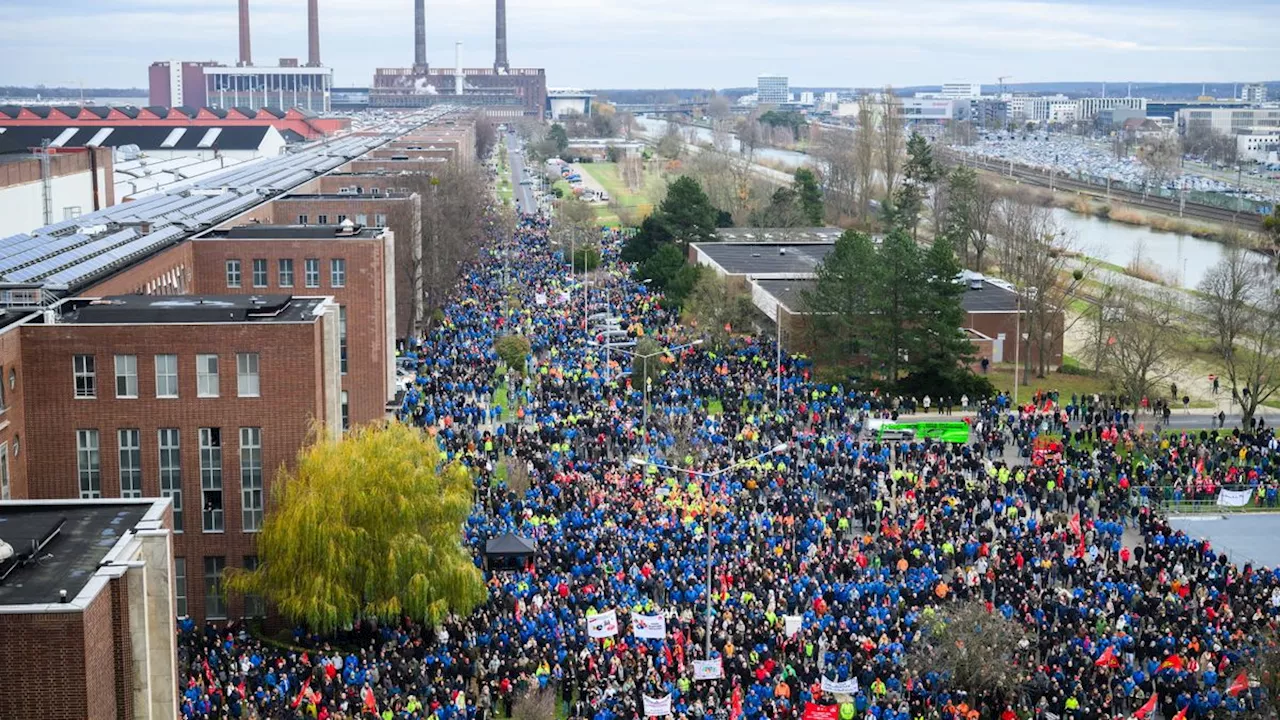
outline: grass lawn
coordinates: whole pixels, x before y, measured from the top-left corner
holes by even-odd
[[[494,391],[493,404],[502,408],[502,414],[500,418],[500,422],[506,422],[509,418],[511,411],[508,401],[508,388],[506,383],[503,383]]]
[[[712,399],[707,403],[708,413],[712,415],[722,415],[724,411],[722,401],[718,399]]]
[[[590,163],[581,165],[582,170],[588,173],[609,193],[611,200],[623,207],[636,208],[642,211],[650,211],[666,197],[666,182],[662,173],[656,169],[646,169],[642,186],[634,193],[628,188],[621,177],[618,165],[614,163]]]
[[[1019,390],[1019,400],[1028,398],[1038,390],[1050,391],[1057,390],[1061,396],[1068,400],[1072,394],[1102,394],[1109,391],[1109,385],[1106,379],[1087,375],[1077,375],[1051,371],[1045,378],[1036,378],[1033,370],[1029,383],[1021,386]],[[993,365],[987,376],[998,391],[1013,392],[1013,364]]]

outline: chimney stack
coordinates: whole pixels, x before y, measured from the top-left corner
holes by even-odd
[[[425,33],[425,0],[415,0],[415,58],[414,67],[416,71],[425,72],[427,68]]]
[[[506,10],[506,0],[496,0],[496,40],[494,74],[507,74],[509,70],[507,51]]]
[[[464,78],[462,60],[462,41],[457,41],[455,47],[455,95],[460,96],[464,95]]]
[[[308,61],[307,65],[310,67],[321,67],[320,52],[319,27],[318,14],[318,0],[308,0]]]
[[[239,59],[238,66],[252,66],[251,55],[250,25],[249,16],[249,9],[248,0],[239,0]]]

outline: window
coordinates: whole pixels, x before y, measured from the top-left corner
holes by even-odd
[[[184,617],[188,615],[187,606],[186,571],[186,565],[185,558],[181,557],[174,557],[174,580],[173,580],[176,604],[175,611],[177,617]]]
[[[207,619],[226,619],[226,609],[221,590],[221,576],[225,566],[225,557],[204,557],[205,601],[205,614]]]
[[[294,261],[291,259],[278,259],[278,283],[280,287],[292,287],[294,283]]]
[[[203,532],[224,532],[222,481],[222,454],[219,428],[199,428],[200,466],[203,508],[202,517]]]
[[[219,357],[215,354],[197,354],[196,359],[197,387],[197,397],[214,398],[218,397],[220,392],[219,379]]]
[[[346,270],[346,264],[345,259],[336,258],[331,260],[331,287],[338,288],[345,286]]]
[[[343,214],[339,214],[335,223],[340,224],[344,223],[347,219],[347,215]]]
[[[240,459],[243,515],[243,531],[254,532],[261,530],[263,521],[262,435],[261,428],[247,428],[240,428]]]
[[[318,288],[320,285],[320,260],[316,258],[307,258],[304,262],[304,280],[306,288]]]
[[[96,397],[95,355],[78,354],[73,357],[73,362],[75,397],[80,398],[92,398]]]
[[[160,495],[172,499],[174,531],[183,532],[180,443],[180,431],[176,428],[160,428],[158,432]]]
[[[226,260],[226,283],[228,288],[240,288],[242,280],[241,263],[238,259]]]
[[[318,224],[323,225],[328,225],[328,216],[324,214],[317,215]]]
[[[3,367],[0,367],[0,413],[5,412],[8,408],[7,395],[5,386],[2,380],[4,374]]]
[[[349,429],[350,420],[349,415],[349,411],[348,392],[344,390],[345,391],[341,391],[341,416],[342,428],[344,431]]]
[[[8,447],[7,443],[0,443],[0,501],[11,500],[8,452]]]
[[[116,355],[114,359],[116,382],[116,395],[118,399],[138,397],[137,361],[137,355]]]
[[[82,213],[82,206],[64,206],[64,220],[74,219],[80,217]]]
[[[118,434],[118,448],[120,491],[120,498],[142,498],[140,430],[136,429],[119,429]]]
[[[267,259],[254,259],[252,262],[252,275],[253,287],[267,287]]]
[[[264,597],[260,595],[246,593],[244,596],[244,613],[245,617],[254,618],[266,617],[266,606]],[[259,564],[257,555],[244,556],[244,570],[251,572],[257,569]]]
[[[307,225],[309,220],[308,215],[304,214],[300,214],[298,217],[298,225]]]
[[[382,213],[376,213],[375,216],[375,226],[380,227],[386,227],[387,221],[387,216]]]
[[[175,398],[179,397],[178,384],[178,359],[176,354],[161,354],[155,356],[156,398]]]
[[[346,374],[348,369],[347,350],[347,310],[345,306],[339,305],[339,339],[340,361],[340,374]]]
[[[101,498],[100,458],[99,447],[99,431],[95,429],[76,430],[77,438],[77,462],[80,493],[81,499]]]
[[[259,362],[259,353],[237,353],[237,393],[239,397],[258,397],[260,393]]]
[[[356,216],[355,223],[358,225],[363,226],[367,225],[368,218],[367,214],[357,214]]]

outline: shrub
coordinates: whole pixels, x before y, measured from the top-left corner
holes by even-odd
[[[495,341],[494,348],[497,354],[510,369],[516,372],[523,372],[525,360],[531,351],[531,345],[527,338],[517,335],[507,335]]]

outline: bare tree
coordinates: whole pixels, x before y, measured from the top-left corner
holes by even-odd
[[[497,132],[494,124],[483,111],[477,111],[473,116],[476,152],[477,158],[482,160],[487,158],[497,142]]]
[[[828,211],[838,223],[843,218],[852,218],[857,216],[859,209],[856,191],[858,187],[853,134],[838,130],[824,129],[819,132],[811,145],[811,152],[819,161],[819,174],[822,182],[823,194]]]
[[[886,86],[882,92],[879,105],[879,152],[884,183],[884,198],[892,197],[900,177],[905,147],[905,134],[901,103],[894,92],[892,86]]]
[[[1212,268],[1200,285],[1199,309],[1216,341],[1216,347],[1235,401],[1240,403],[1243,421],[1247,423],[1256,413],[1259,407],[1270,399],[1280,387],[1280,281],[1268,263],[1239,248],[1230,248],[1219,263]]]
[[[859,98],[857,120],[857,129],[853,144],[853,164],[855,176],[855,189],[857,200],[857,211],[856,215],[859,220],[865,221],[869,214],[872,186],[876,168],[877,142],[876,118],[872,99],[865,94]]]
[[[1154,390],[1176,375],[1183,367],[1178,346],[1184,333],[1178,321],[1186,313],[1177,292],[1164,288],[1145,290],[1134,284],[1118,287],[1114,295],[1109,334],[1102,353],[1102,369],[1111,375],[1115,389],[1132,404],[1152,395]]]
[[[997,700],[1015,692],[1027,678],[1025,668],[1034,665],[1035,648],[1022,625],[998,612],[990,612],[980,600],[947,606],[943,611],[927,610],[920,624],[919,634],[907,658],[907,664],[916,674],[936,673],[950,688],[972,694],[976,699],[995,706]]]
[[[1156,136],[1145,140],[1136,152],[1145,169],[1144,184],[1149,187],[1160,188],[1171,178],[1177,169],[1182,157],[1181,148],[1176,138],[1165,136]]]

